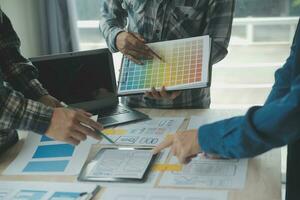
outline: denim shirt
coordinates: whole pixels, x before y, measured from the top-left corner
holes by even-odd
[[[109,48],[113,52],[118,51],[115,42],[116,37],[120,32],[125,31],[136,32],[143,36],[147,42],[153,42],[185,38],[204,35],[210,35],[214,40],[212,50],[212,63],[216,63],[225,57],[227,53],[227,49],[231,33],[232,22],[234,6],[234,0],[101,0],[101,6],[100,27]],[[156,100],[145,97],[141,95],[137,95],[125,98],[124,102],[129,106],[138,107],[167,108],[208,108],[210,104],[210,93],[209,89],[195,89],[184,91],[181,95],[174,100]]]
[[[237,158],[252,157],[265,152],[273,148],[280,147],[298,141],[300,138],[300,56],[300,25],[298,22],[298,27],[293,42],[290,55],[283,67],[278,70],[275,74],[275,82],[271,92],[266,102],[263,106],[256,106],[249,109],[245,116],[235,117],[199,127],[198,133],[199,143],[203,151],[220,155],[224,157]]]

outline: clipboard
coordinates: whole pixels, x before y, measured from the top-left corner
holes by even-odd
[[[119,146],[117,147],[105,147],[100,149],[92,160],[86,163],[82,169],[78,177],[78,181],[99,182],[145,182],[152,166],[156,160],[157,156],[152,154],[152,148],[144,147],[125,147]]]

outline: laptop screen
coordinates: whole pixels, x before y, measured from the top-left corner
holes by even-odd
[[[30,59],[39,71],[39,80],[48,91],[52,95],[70,105],[72,105],[84,102],[112,101],[110,99],[116,99],[115,95],[116,87],[113,63],[111,54],[106,48],[101,50],[97,50],[58,55],[49,56]]]

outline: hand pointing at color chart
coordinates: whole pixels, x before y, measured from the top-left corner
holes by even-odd
[[[155,57],[159,59],[160,61],[165,63],[161,56],[160,56],[156,53],[149,47],[145,44],[145,41],[143,37],[136,33],[124,32],[122,32],[117,35],[116,41],[116,45],[119,51],[123,53],[126,57],[132,61],[137,64],[143,64],[141,60],[139,60],[144,58],[148,59],[152,59]],[[177,98],[182,92],[181,91],[169,92],[166,90],[165,86],[162,86],[161,90],[157,92],[157,89],[153,87],[152,86],[151,91],[145,93],[145,96],[152,99],[159,100],[173,100]]]
[[[135,63],[138,64],[143,64],[141,60],[142,59],[152,59],[155,57],[163,61],[161,57],[150,48],[147,46],[143,37],[137,33],[125,32],[126,31],[119,33],[116,38],[116,46],[118,50],[122,53],[129,59]]]

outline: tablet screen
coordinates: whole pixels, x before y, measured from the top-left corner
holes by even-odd
[[[143,180],[155,157],[152,153],[151,148],[104,148],[99,151],[91,162],[89,162],[85,168],[83,178],[85,180],[111,181],[132,180]]]

